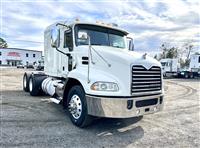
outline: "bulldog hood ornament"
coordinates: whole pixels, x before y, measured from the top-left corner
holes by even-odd
[[[147,55],[147,53],[146,53],[141,57],[144,59],[146,59]]]

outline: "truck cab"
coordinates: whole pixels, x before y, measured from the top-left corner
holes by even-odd
[[[190,71],[200,73],[200,54],[192,54],[190,57],[190,62],[189,67]]]
[[[173,76],[177,76],[177,74],[180,68],[180,62],[179,64],[178,59],[166,58],[164,59],[162,59],[160,60],[162,67],[163,76],[168,77]]]
[[[70,119],[76,126],[83,127],[87,125],[93,116],[115,118],[126,118],[145,115],[146,114],[155,113],[163,109],[163,82],[161,68],[161,64],[156,60],[150,57],[146,54],[140,54],[134,51],[133,50],[133,39],[129,37],[129,33],[126,31],[115,26],[116,25],[101,23],[85,23],[77,21],[69,24],[58,22],[48,27],[47,28],[44,33],[44,74],[33,74],[24,76],[24,80],[25,90],[29,91],[31,95],[36,95],[41,91],[51,96],[51,100],[56,103],[62,103],[69,113]],[[36,93],[32,93],[36,88],[34,85],[34,80],[39,89]]]
[[[194,54],[190,55],[189,66],[185,67],[181,69],[180,70],[178,74],[179,77],[188,78],[192,78],[199,77],[200,75],[200,54],[196,53],[198,54]]]

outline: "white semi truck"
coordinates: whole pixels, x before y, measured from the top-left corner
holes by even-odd
[[[89,124],[91,120],[94,116],[100,117],[119,118],[128,118],[157,112],[163,109],[163,81],[160,63],[154,59],[144,54],[143,55],[133,51],[133,39],[129,37],[128,32],[110,24],[107,25],[102,23],[87,23],[76,21],[75,22],[68,24],[61,22],[56,23],[48,27],[47,28],[44,33],[44,73],[25,73],[23,79],[23,89],[28,92],[30,92],[30,95],[35,96],[46,93],[51,96],[51,100],[57,104],[62,103],[64,107],[68,112],[72,123],[79,127],[83,127]]]
[[[177,72],[179,71],[180,67],[180,62],[179,64],[178,59],[166,58],[164,59],[162,59],[160,60],[162,67],[163,76],[168,77],[173,76],[177,76]]]

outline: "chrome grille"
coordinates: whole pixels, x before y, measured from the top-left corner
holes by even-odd
[[[132,77],[131,90],[131,94],[134,96],[154,95],[162,93],[161,92],[162,87],[161,78],[161,71],[160,67],[156,66],[151,67],[148,71],[145,67],[144,67],[140,65],[134,65],[132,68]]]

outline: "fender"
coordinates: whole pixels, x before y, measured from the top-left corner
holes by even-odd
[[[88,83],[87,67],[82,67],[84,66],[80,67],[71,71],[68,75],[68,79],[74,79],[78,81],[82,86],[86,94],[89,94],[109,96],[115,95],[116,96],[122,96],[120,95],[125,93],[121,92],[124,90],[122,89],[127,87],[123,87],[123,84],[120,84],[120,80],[111,74],[104,71],[103,71],[96,69],[91,69],[90,72],[90,78],[89,76],[90,82]],[[93,83],[98,82],[96,81],[109,82],[113,82],[118,84],[119,90],[118,92],[100,91],[95,91],[90,88]]]

